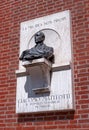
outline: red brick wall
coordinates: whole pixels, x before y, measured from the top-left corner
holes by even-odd
[[[89,0],[0,0],[0,130],[89,130]],[[54,13],[63,11],[64,10],[70,10],[71,12],[72,25],[73,43],[74,68],[74,84],[75,104],[75,111],[63,112],[54,112],[35,114],[27,114],[19,115],[15,113],[16,91],[16,77],[15,72],[18,68],[19,57],[20,33],[20,23],[24,21]]]

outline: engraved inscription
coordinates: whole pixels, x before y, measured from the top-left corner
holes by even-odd
[[[59,21],[59,23],[65,21],[66,19],[66,17],[61,17],[63,18],[57,18],[52,20],[46,21],[42,22],[44,23],[39,23],[28,26],[24,26],[22,29],[22,31],[28,31],[30,28],[30,30],[36,28],[38,28],[44,26],[50,25],[54,23],[58,23]]]

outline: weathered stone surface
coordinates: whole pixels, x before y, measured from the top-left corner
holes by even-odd
[[[43,32],[45,36],[45,40],[44,42],[46,45],[54,48],[55,62],[53,66],[58,66],[63,65],[70,64],[71,60],[71,41],[70,20],[70,13],[68,9],[67,11],[65,11],[51,15],[35,19],[24,22],[21,23],[20,38],[20,55],[24,50],[32,48],[35,44],[34,39],[34,34],[39,31],[41,30]],[[23,68],[22,63],[20,60],[19,68]]]
[[[45,44],[54,48],[55,61],[53,65],[52,66],[50,85],[50,92],[46,93],[42,93],[36,94],[34,90],[42,87],[43,82],[41,82],[42,80],[42,76],[45,76],[43,75],[39,75],[41,72],[40,66],[36,66],[34,71],[33,73],[33,69],[30,69],[29,73],[26,74],[28,75],[20,76],[18,74],[17,81],[17,87],[16,106],[16,112],[18,113],[31,112],[51,111],[56,110],[69,110],[74,108],[73,99],[72,79],[72,71],[71,66],[70,64],[72,60],[71,57],[71,38],[70,31],[71,33],[70,24],[70,15],[69,11],[65,11],[59,13],[43,17],[35,19],[21,23],[20,43],[20,54],[25,50],[29,48],[31,48],[35,45],[33,36],[34,36],[35,33],[41,30],[45,35]],[[19,65],[19,69],[27,71],[25,67],[23,67],[23,64],[20,60]],[[34,81],[32,84],[32,79],[31,81],[32,75],[34,77]],[[40,80],[39,82],[38,78],[39,76]],[[36,87],[33,86],[37,85],[36,86]]]

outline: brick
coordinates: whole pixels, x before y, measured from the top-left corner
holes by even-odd
[[[59,0],[25,0],[1,0],[0,3],[0,130],[89,130],[89,95],[89,41],[89,0]],[[54,13],[63,11],[64,10],[70,10],[71,14],[72,28],[73,52],[73,58],[74,70],[73,74],[74,79],[73,82],[74,92],[74,97],[75,111],[71,113],[72,112],[57,112],[33,114],[28,115],[30,114],[19,115],[15,113],[16,88],[16,79],[15,70],[18,69],[19,58],[20,30],[20,23],[24,21],[29,20],[47,15]]]
[[[25,127],[21,130],[30,130],[28,129],[32,130],[35,130],[35,127]]]

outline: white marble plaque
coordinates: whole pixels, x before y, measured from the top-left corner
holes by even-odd
[[[71,51],[71,29],[70,14],[69,10],[66,11],[60,12],[58,13],[43,17],[31,20],[24,22],[21,23],[20,38],[20,56],[23,51],[32,47],[35,45],[34,38],[34,34],[39,31],[41,30],[45,35],[45,44],[54,48],[54,52],[55,60],[53,66],[52,64],[52,69],[50,85],[50,92],[46,93],[40,93],[38,94],[34,93],[33,89],[35,85],[34,84],[41,87],[41,83],[38,79],[39,75],[38,68],[35,72],[35,79],[33,83],[32,82],[30,72],[28,73],[26,72],[26,68],[22,66],[22,61],[19,62],[19,72],[23,73],[17,76],[17,83],[16,102],[16,113],[38,112],[50,111],[59,110],[70,110],[74,109],[73,98],[72,78],[72,71],[70,63],[72,62],[71,56],[72,58]]]
[[[34,38],[34,34],[39,31],[42,30],[45,35],[45,39],[44,43],[48,45],[48,46],[52,46],[54,49],[55,60],[55,64],[52,66],[58,66],[70,64],[71,60],[71,32],[70,27],[71,29],[70,18],[70,14],[69,10],[54,14],[39,18],[31,20],[24,22],[21,23],[20,38],[20,56],[22,52],[23,51],[34,46],[35,45]],[[19,68],[21,68],[19,69],[24,68],[23,67],[20,60]]]

